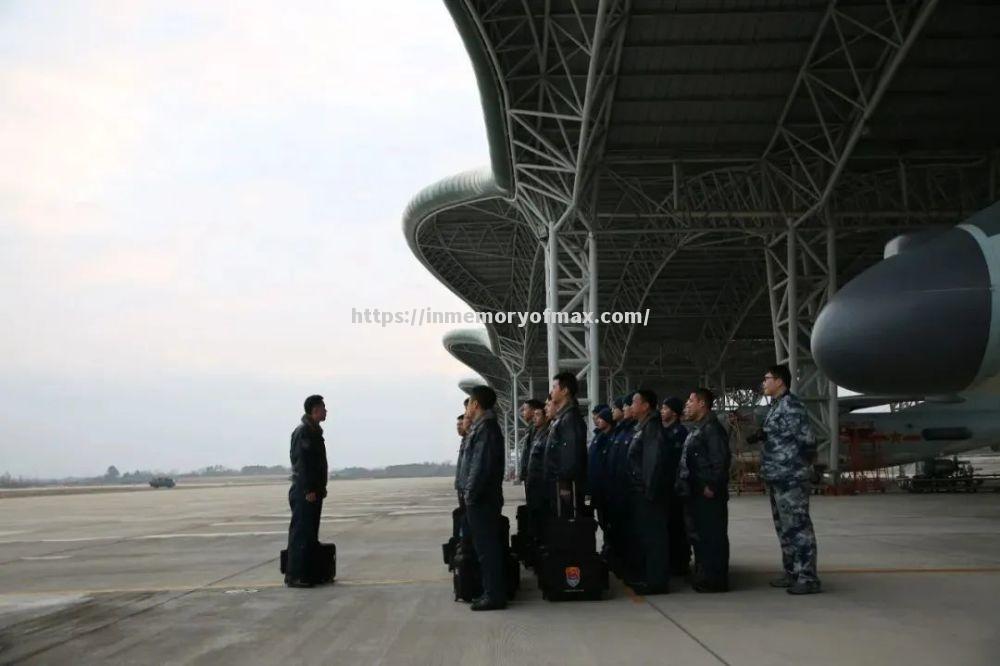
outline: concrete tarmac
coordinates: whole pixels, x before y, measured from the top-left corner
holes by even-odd
[[[700,596],[676,578],[670,595],[641,598],[614,581],[609,600],[553,604],[542,600],[531,572],[522,571],[522,591],[506,612],[475,613],[453,600],[450,577],[441,560],[440,543],[448,537],[454,498],[449,478],[334,482],[324,510],[321,538],[338,545],[338,579],[333,585],[300,591],[283,588],[276,558],[286,539],[288,512],[285,484],[0,499],[0,663],[227,664],[748,664],[1000,664],[1000,495],[880,495],[814,498],[813,514],[818,536],[824,594],[796,598],[766,585],[781,566],[766,497],[737,496],[730,503],[733,592]],[[506,513],[512,517],[522,489],[505,485]]]

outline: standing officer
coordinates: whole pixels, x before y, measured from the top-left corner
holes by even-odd
[[[629,393],[616,399],[613,415],[619,417],[612,434],[612,440],[607,458],[608,474],[609,528],[610,553],[607,557],[609,567],[621,578],[629,577],[626,567],[628,557],[628,543],[631,530],[629,526],[628,485],[627,466],[625,462],[635,423],[631,416],[633,394]]]
[[[296,427],[291,436],[290,457],[292,470],[291,485],[288,496],[291,509],[291,519],[289,527],[287,572],[285,578],[285,586],[297,588],[312,587],[314,583],[310,574],[311,560],[319,544],[318,538],[323,500],[326,496],[328,469],[323,431],[320,425],[327,417],[323,396],[311,395],[305,401],[301,424]]]
[[[452,535],[455,539],[459,538],[464,527],[465,516],[464,515],[464,490],[462,486],[462,467],[466,444],[466,438],[469,427],[469,422],[463,411],[457,418],[457,434],[461,437],[460,446],[456,463],[456,474],[454,483],[454,487],[456,491],[459,509],[461,510],[457,520],[453,519],[453,530]],[[463,404],[467,406],[468,402],[467,398]]]
[[[611,409],[606,405],[600,405],[593,410],[595,425],[594,435],[588,448],[588,487],[591,498],[591,503],[596,513],[598,523],[606,537],[607,533],[607,494],[608,478],[607,457],[611,443],[612,423],[613,418]]]
[[[666,454],[664,469],[664,477],[668,494],[668,527],[669,559],[672,575],[688,576],[691,556],[684,515],[684,497],[676,493],[675,480],[684,442],[687,436],[687,430],[680,420],[683,413],[684,403],[677,397],[669,397],[662,401],[660,408],[660,417],[665,442]]]
[[[461,472],[466,443],[466,436],[468,431],[469,423],[465,413],[458,415],[457,424],[457,434],[461,437],[460,446],[456,463],[456,474],[454,486],[457,494],[458,502],[460,507],[464,507],[464,494],[461,485],[462,472]],[[469,400],[465,400],[464,405],[467,406]]]
[[[628,451],[627,459],[633,538],[634,567],[632,573],[638,578],[635,582],[627,581],[637,594],[647,595],[668,593],[670,571],[668,559],[667,491],[663,471],[665,452],[663,430],[656,413],[658,402],[656,394],[652,390],[642,389],[634,394],[631,411],[636,421]]]
[[[500,520],[503,502],[502,490],[505,462],[505,451],[503,435],[493,409],[496,402],[496,393],[488,386],[480,385],[472,388],[466,414],[472,422],[466,446],[464,470],[466,521],[480,563],[484,593],[470,605],[473,611],[495,610],[506,608],[506,588],[503,570],[503,551],[500,539]]]
[[[534,434],[530,447],[525,486],[526,500],[532,520],[533,535],[536,542],[540,539],[549,507],[549,498],[552,493],[546,491],[544,478],[545,472],[544,461],[546,445],[549,436],[551,412],[551,400],[549,397],[541,408],[535,409],[533,416]],[[533,548],[535,544],[531,544],[528,548]]]
[[[760,475],[768,488],[773,518],[781,547],[784,575],[770,584],[775,587],[785,587],[790,594],[812,594],[822,591],[817,572],[817,550],[815,534],[809,512],[811,466],[816,459],[817,447],[805,406],[789,389],[791,382],[790,372],[787,365],[777,365],[768,369],[764,376],[763,391],[772,400],[763,424],[765,439],[761,454]]]
[[[731,459],[728,434],[712,411],[714,396],[708,388],[699,388],[691,393],[685,407],[684,415],[691,427],[684,444],[678,472],[679,491],[686,496],[695,535],[694,543],[696,563],[696,573],[693,586],[697,592],[723,592],[728,590],[729,543],[728,538],[728,484]]]
[[[519,451],[517,480],[522,483],[526,483],[527,469],[529,456],[534,433],[534,413],[540,404],[537,400],[531,399],[524,400],[520,407],[520,416],[522,420],[527,426],[524,436],[523,443]]]
[[[576,400],[578,385],[577,377],[571,372],[561,372],[553,377],[550,393],[555,414],[551,425],[545,453],[545,493],[558,493],[556,498],[567,510],[574,504],[579,511],[584,508],[585,487],[587,476],[587,429]]]

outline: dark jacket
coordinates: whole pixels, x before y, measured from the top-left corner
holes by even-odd
[[[581,495],[586,482],[587,468],[587,429],[576,403],[572,402],[560,410],[552,422],[545,450],[545,479],[547,484],[554,485],[555,481],[575,482],[580,489]]]
[[[690,430],[684,445],[685,452],[681,455],[686,461],[686,468],[689,474],[686,485],[691,494],[702,494],[705,487],[709,487],[716,496],[725,496],[728,492],[729,474],[731,458],[728,434],[714,414],[710,413],[700,422],[690,424]]]
[[[617,423],[611,437],[612,441],[607,458],[608,486],[608,496],[610,501],[615,502],[622,501],[627,497],[628,489],[628,475],[627,454],[634,432],[635,421],[631,419],[623,419]]]
[[[627,462],[629,487],[632,492],[640,494],[650,501],[656,501],[665,497],[662,471],[665,460],[665,445],[662,426],[656,417],[651,415],[643,422],[637,422],[633,430],[633,436],[627,452]]]
[[[503,506],[502,490],[505,452],[503,435],[493,410],[486,410],[472,426],[469,433],[464,456],[465,464],[464,488],[466,505],[488,505]]]
[[[669,426],[664,426],[663,431],[666,454],[666,458],[663,470],[663,477],[669,492],[674,493],[674,484],[684,444],[688,434],[687,428],[678,420]]]
[[[531,447],[534,436],[534,426],[529,424],[523,438],[523,443],[520,450],[518,478],[521,482],[526,482],[527,478],[527,470]]]
[[[462,481],[463,477],[463,469],[464,455],[466,447],[467,435],[461,438],[460,447],[456,464],[456,474],[454,488],[461,493],[464,489]]]
[[[303,496],[314,491],[320,497],[326,497],[326,490],[328,474],[328,468],[323,430],[319,425],[312,422],[307,416],[303,416],[301,424],[295,428],[291,436],[290,457],[292,472],[292,492]]]
[[[611,444],[611,432],[605,433],[599,430],[595,430],[595,434],[589,446],[588,455],[588,490],[594,504],[600,506],[606,502],[607,487],[609,481],[607,459]]]
[[[544,484],[544,456],[550,425],[548,423],[533,433],[533,438],[529,446],[525,485],[526,498],[531,506],[540,506],[547,502],[549,495],[545,493]]]

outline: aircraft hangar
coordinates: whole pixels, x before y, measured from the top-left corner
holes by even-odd
[[[490,165],[433,183],[414,197],[404,214],[404,233],[413,253],[433,275],[477,312],[650,312],[648,325],[487,324],[485,340],[463,331],[446,337],[445,346],[497,388],[506,407],[544,391],[556,369],[578,372],[584,402],[597,403],[641,385],[679,393],[701,383],[724,395],[728,406],[757,404],[762,368],[776,361],[790,364],[795,390],[807,403],[832,472],[838,467],[837,387],[815,366],[810,350],[812,324],[836,289],[882,258],[885,243],[906,232],[955,224],[997,200],[1000,181],[1000,29],[1000,5],[990,2],[786,0],[550,0],[445,0],[475,70],[490,149]],[[512,413],[506,421],[516,441],[520,427]]]

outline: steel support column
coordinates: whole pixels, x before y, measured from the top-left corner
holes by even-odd
[[[555,221],[550,221],[546,243],[546,279],[545,283],[546,297],[546,308],[549,318],[546,325],[547,337],[547,383],[559,370],[559,362],[558,345],[559,327],[556,315],[559,311],[558,282],[558,245],[556,233]]]
[[[838,388],[831,379],[828,383],[828,406],[829,453],[828,468],[835,484],[839,476],[839,417]],[[827,280],[827,300],[831,299],[837,290],[837,268],[836,231],[833,219],[828,217],[826,231],[827,238],[826,242]]]
[[[786,282],[787,332],[786,362],[790,370],[792,385],[788,389],[795,390],[798,386],[798,363],[799,359],[798,328],[798,305],[797,234],[790,221],[786,242],[786,259],[787,263]]]
[[[588,365],[587,386],[588,398],[592,407],[600,402],[600,365],[599,342],[599,325],[597,321],[598,311],[598,256],[595,235],[591,232],[588,236],[588,262],[589,274],[588,297],[588,309],[595,317],[588,323],[587,337],[589,361]]]
[[[838,410],[836,388],[819,370],[812,358],[810,344],[812,326],[819,312],[836,287],[837,258],[833,217],[824,214],[811,225],[796,228],[790,219],[785,233],[774,239],[765,249],[773,334],[775,339],[776,362],[788,365],[792,379],[791,388],[806,405],[820,447],[827,450],[827,457],[832,460],[837,456]]]
[[[516,473],[520,463],[520,453],[522,449],[520,439],[521,432],[519,410],[519,372],[511,372],[511,441],[507,441],[508,451],[506,459],[508,467],[507,472],[511,473],[511,465]]]

